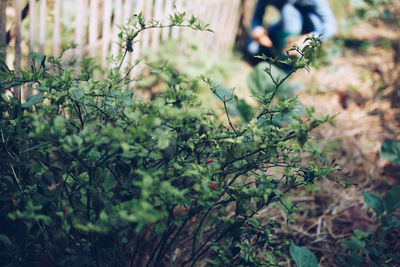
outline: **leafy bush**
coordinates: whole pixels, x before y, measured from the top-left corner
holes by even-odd
[[[311,36],[303,50],[298,50],[300,57],[287,60],[293,69],[284,77],[276,78],[271,75],[271,58],[265,71],[272,79],[274,86],[268,87],[257,97],[261,105],[258,114],[251,114],[250,121],[232,121],[228,112],[225,121],[217,116],[214,111],[205,109],[184,78],[167,66],[161,66],[155,71],[164,73],[169,89],[152,100],[134,99],[129,72],[134,66],[121,70],[123,59],[130,52],[139,32],[148,28],[164,26],[153,20],[147,20],[140,14],[131,19],[120,35],[123,53],[117,57],[104,80],[95,80],[85,68],[78,74],[70,67],[63,68],[60,58],[49,58],[36,54],[30,54],[31,66],[28,70],[11,71],[4,67],[1,72],[0,125],[1,220],[0,225],[1,262],[6,266],[66,266],[161,266],[165,265],[194,266],[202,260],[214,265],[247,266],[278,265],[285,249],[283,242],[274,238],[274,233],[279,224],[265,216],[265,208],[277,202],[290,215],[297,207],[283,200],[289,190],[326,178],[332,168],[303,160],[302,153],[307,151],[318,158],[322,156],[308,141],[308,133],[322,123],[330,121],[331,117],[323,117],[309,110],[301,117],[293,113],[289,122],[283,126],[276,126],[273,121],[296,108],[296,99],[273,100],[280,87],[294,71],[308,66],[312,53],[321,46],[319,39]],[[199,24],[195,17],[186,20],[184,14],[171,15],[171,24],[204,30],[208,26]],[[207,77],[201,78],[220,99],[226,111],[228,100],[240,101],[234,94],[228,97],[219,95],[215,84]],[[21,85],[38,92],[22,103],[18,93]]]
[[[373,209],[376,215],[376,221],[372,232],[363,232],[357,229],[354,230],[354,235],[349,239],[342,242],[342,246],[348,251],[348,256],[340,261],[349,266],[359,266],[367,263],[372,266],[393,266],[393,263],[400,264],[400,256],[395,252],[396,248],[392,248],[391,241],[393,240],[391,236],[395,234],[395,231],[399,229],[400,225],[399,219],[393,214],[400,205],[400,185],[388,191],[382,199],[377,195],[365,192],[363,193],[364,201],[369,208]],[[380,155],[397,164],[400,164],[400,151],[399,146],[400,142],[395,140],[386,140],[382,145]]]
[[[342,242],[342,247],[346,249],[348,253],[347,257],[339,259],[347,266],[359,266],[367,264],[370,266],[393,266],[393,264],[400,264],[400,258],[396,249],[392,247],[390,242],[394,240],[390,237],[393,232],[400,227],[400,220],[392,214],[400,205],[400,185],[387,192],[383,199],[377,195],[365,192],[364,193],[364,201],[369,207],[373,209],[376,215],[376,221],[375,226],[371,233],[361,231],[357,229],[354,230],[354,235],[349,239]]]

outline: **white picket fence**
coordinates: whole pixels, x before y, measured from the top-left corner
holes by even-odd
[[[14,67],[19,68],[21,59],[26,57],[27,53],[32,51],[59,56],[61,40],[67,38],[79,45],[67,57],[76,56],[80,59],[87,55],[99,59],[103,67],[107,66],[107,58],[118,53],[120,48],[117,43],[119,30],[117,26],[125,23],[131,15],[142,12],[146,18],[153,18],[167,22],[170,15],[177,11],[195,15],[210,26],[215,33],[205,32],[197,32],[198,39],[216,51],[222,52],[231,51],[235,38],[238,24],[241,0],[63,0],[13,0],[13,7],[5,0],[0,0],[0,43],[6,43],[6,32],[10,32],[10,43],[13,48],[14,60]],[[179,38],[183,29],[177,28],[164,28],[143,31],[139,37],[141,42],[135,44],[133,53],[130,59],[133,64],[147,49],[155,49],[170,38]],[[22,10],[26,8],[29,3],[29,10],[23,21]],[[4,53],[4,47],[0,49],[0,53]],[[22,35],[23,30],[30,32]]]

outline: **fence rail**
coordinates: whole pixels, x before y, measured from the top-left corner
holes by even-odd
[[[175,11],[193,14],[210,25],[216,34],[205,32],[197,32],[198,38],[212,49],[216,51],[230,51],[234,42],[238,26],[241,0],[70,0],[66,1],[58,0],[14,0],[11,6],[7,0],[0,0],[0,44],[7,44],[14,49],[10,56],[13,60],[10,64],[17,68],[21,65],[21,57],[25,57],[31,51],[59,56],[61,44],[66,40],[72,40],[79,46],[64,56],[69,57],[77,56],[78,60],[87,55],[98,59],[103,67],[107,66],[107,57],[117,54],[120,48],[117,43],[119,30],[117,26],[125,23],[132,14],[142,12],[146,18],[154,18],[166,22],[170,14]],[[181,34],[181,28],[163,28],[141,32],[140,42],[135,44],[134,51],[130,59],[133,64],[142,54],[146,49],[156,49],[164,42],[171,38],[177,39]],[[5,49],[3,45],[0,52],[5,54]]]

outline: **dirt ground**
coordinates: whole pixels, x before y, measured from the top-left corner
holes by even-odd
[[[297,245],[305,245],[315,253],[320,260],[320,266],[338,266],[335,259],[344,253],[339,243],[351,235],[354,229],[372,231],[376,217],[363,202],[363,191],[382,195],[392,187],[400,184],[400,167],[379,156],[381,146],[385,139],[400,139],[400,34],[398,29],[388,27],[378,21],[374,24],[362,25],[354,29],[352,38],[372,44],[366,49],[343,47],[341,55],[336,57],[327,65],[310,71],[298,71],[290,82],[301,84],[303,89],[298,92],[299,99],[305,106],[314,107],[316,111],[325,114],[336,114],[335,126],[325,125],[314,130],[312,134],[317,143],[331,152],[331,159],[335,158],[342,170],[334,174],[331,181],[320,183],[311,192],[294,196],[291,201],[300,203],[300,212],[296,217],[296,224],[287,225],[283,230],[286,236],[292,237]],[[229,86],[237,86],[236,94],[251,104],[255,102],[246,89],[246,78],[253,68],[246,63],[241,61],[237,74],[228,82]],[[395,232],[391,237],[394,250],[400,251],[400,232]],[[354,186],[345,189],[334,180],[337,176]],[[278,211],[273,215],[276,220],[286,222],[285,213]],[[382,40],[391,39],[391,49],[382,45]]]

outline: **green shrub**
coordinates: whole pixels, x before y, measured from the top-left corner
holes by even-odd
[[[138,33],[146,28],[161,27],[158,22],[144,19],[141,13],[131,19],[130,24],[121,30],[121,45],[126,51],[115,59],[116,63],[103,80],[94,80],[87,70],[77,73],[70,67],[63,68],[60,59],[31,54],[30,58],[33,63],[29,69],[12,71],[5,68],[1,71],[0,126],[0,192],[1,212],[0,231],[1,261],[4,266],[143,266],[194,266],[201,261],[220,266],[248,266],[277,265],[284,255],[285,243],[274,238],[274,231],[280,225],[267,217],[263,210],[274,203],[281,205],[290,216],[297,205],[288,205],[284,197],[289,190],[326,178],[332,169],[313,162],[306,162],[301,155],[307,152],[319,158],[323,156],[308,141],[309,131],[332,118],[318,115],[309,109],[302,118],[294,113],[287,124],[278,126],[273,121],[296,108],[296,99],[273,100],[280,87],[294,71],[307,66],[314,50],[320,48],[319,38],[310,37],[308,46],[299,51],[299,57],[287,61],[292,67],[292,71],[284,77],[272,77],[269,66],[265,70],[275,83],[257,97],[261,105],[257,114],[250,114],[249,121],[232,121],[228,112],[225,120],[203,106],[184,78],[167,66],[161,66],[154,71],[164,73],[169,89],[152,100],[134,99],[129,72],[134,66],[121,70],[122,62],[130,51]],[[183,13],[171,17],[171,26],[186,26],[196,29],[208,29],[193,18],[186,20]],[[220,96],[215,85],[208,77],[201,78],[221,100],[226,112],[228,100],[241,101],[234,95]],[[38,91],[23,104],[17,93],[21,85]]]
[[[391,246],[392,239],[390,235],[396,235],[395,231],[400,227],[400,220],[392,214],[396,209],[400,207],[400,186],[396,186],[387,192],[383,199],[377,195],[365,192],[363,193],[364,201],[369,207],[373,209],[376,215],[376,221],[374,227],[371,232],[364,232],[357,229],[354,230],[354,235],[341,243],[342,247],[346,249],[347,253],[346,257],[340,259],[341,263],[347,266],[362,266],[366,265],[371,266],[395,266],[394,264],[400,264],[400,256],[396,248]]]
[[[388,191],[383,198],[377,195],[365,192],[363,194],[365,204],[375,212],[376,218],[372,232],[364,232],[357,229],[354,230],[354,235],[342,242],[342,247],[346,249],[347,255],[339,260],[348,266],[359,266],[366,263],[370,266],[393,266],[393,264],[400,264],[400,256],[396,250],[397,248],[392,246],[391,243],[393,240],[392,236],[396,236],[396,232],[400,226],[400,220],[393,214],[400,206],[400,186],[396,186]],[[397,164],[400,164],[400,142],[395,140],[385,140],[381,147],[381,151],[380,155]],[[398,241],[395,237],[393,241]]]

